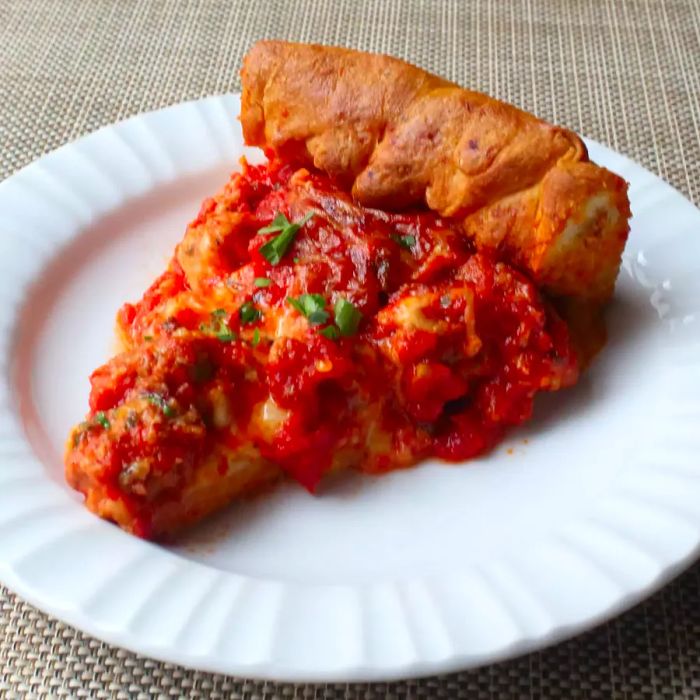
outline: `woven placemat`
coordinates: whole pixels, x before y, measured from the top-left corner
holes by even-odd
[[[700,0],[541,0],[514,1],[382,0],[335,2],[328,0],[278,0],[151,2],[92,0],[0,0],[0,179],[66,141],[131,114],[196,97],[239,89],[238,71],[243,53],[257,38],[274,37],[339,44],[392,53],[468,86],[493,94],[612,146],[664,177],[696,203],[700,202]],[[394,684],[311,686],[249,682],[158,663],[103,644],[39,612],[0,587],[0,697],[231,698],[267,700],[274,698],[356,699],[403,698],[555,698],[565,700],[589,698],[700,698],[700,566],[696,566],[648,601],[623,616],[576,639],[514,661],[451,676]]]

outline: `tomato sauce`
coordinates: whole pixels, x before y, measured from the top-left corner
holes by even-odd
[[[153,512],[177,500],[198,480],[202,464],[217,450],[216,473],[223,478],[233,455],[272,464],[313,492],[327,472],[348,467],[375,473],[411,465],[428,455],[459,462],[491,449],[507,429],[529,418],[537,391],[558,389],[576,382],[579,366],[564,323],[527,277],[516,269],[473,250],[456,223],[425,211],[390,213],[360,207],[329,178],[273,160],[262,166],[245,165],[216,197],[207,199],[178,247],[169,267],[136,304],[124,304],[117,319],[126,350],[91,375],[90,415],[73,433],[67,456],[69,481],[86,493],[100,484],[139,522],[131,529],[147,536]]]

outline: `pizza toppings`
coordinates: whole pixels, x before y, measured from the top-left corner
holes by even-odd
[[[406,250],[410,251],[414,248],[416,244],[416,240],[415,236],[408,234],[404,235],[392,234],[391,238],[400,246]]]
[[[278,265],[293,242],[297,233],[311,218],[314,214],[310,212],[303,217],[299,222],[291,223],[284,214],[278,214],[270,225],[259,229],[258,233],[262,234],[279,232],[279,234],[260,247],[259,251],[268,261],[272,265]]]
[[[474,251],[450,222],[430,212],[389,214],[356,206],[329,178],[272,161],[265,166],[247,166],[189,227],[185,239],[197,250],[216,241],[236,255],[212,251],[204,262],[180,246],[169,270],[155,282],[139,303],[125,305],[118,318],[126,350],[92,374],[91,415],[74,431],[67,455],[68,481],[87,494],[88,506],[140,535],[158,537],[286,474],[315,493],[328,472],[349,468],[375,473],[408,466],[430,455],[460,461],[490,449],[508,428],[528,418],[536,392],[566,386],[577,379],[577,362],[564,324],[528,279],[508,265]],[[298,219],[280,212],[311,211]],[[259,237],[275,235],[262,244]]]
[[[204,333],[215,337],[222,342],[230,342],[235,340],[236,336],[229,326],[226,309],[219,308],[211,312],[211,320],[207,323],[200,324],[199,329]]]
[[[304,293],[297,298],[287,297],[287,302],[303,316],[308,320],[311,325],[320,325],[325,323],[329,317],[329,313],[325,310],[326,300],[322,295]]]
[[[247,301],[239,308],[239,315],[241,324],[245,325],[254,323],[260,319],[262,315],[261,311],[257,308],[253,302]]]
[[[147,401],[160,409],[166,418],[173,418],[177,415],[177,411],[169,401],[162,395],[156,392],[145,392],[144,397]]]
[[[348,337],[353,335],[357,332],[359,324],[362,318],[362,314],[357,307],[350,302],[343,298],[339,298],[334,305],[334,315],[335,323],[341,336]]]

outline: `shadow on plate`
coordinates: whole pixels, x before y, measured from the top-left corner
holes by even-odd
[[[624,360],[625,356],[633,350],[637,342],[644,337],[644,332],[655,320],[658,324],[658,317],[650,303],[642,296],[629,290],[624,290],[617,293],[606,313],[606,323],[608,331],[608,341],[590,367],[580,378],[576,385],[563,391],[540,394],[536,399],[532,418],[517,432],[519,437],[536,439],[537,435],[553,429],[560,423],[595,409],[597,403],[605,399],[609,387],[608,374],[615,371],[614,364]]]

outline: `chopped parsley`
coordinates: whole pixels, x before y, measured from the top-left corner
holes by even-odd
[[[313,212],[310,212],[298,222],[293,223],[288,220],[284,214],[279,213],[269,226],[259,229],[258,233],[278,233],[280,234],[268,241],[259,248],[259,252],[273,265],[277,265],[284,256],[294,240],[297,233],[309,220],[313,216]]]
[[[398,245],[405,249],[410,251],[414,248],[416,244],[416,240],[415,236],[409,234],[403,235],[392,234],[391,237]]]
[[[271,283],[271,279],[264,277],[257,277],[254,281],[255,286],[259,288],[264,288],[268,287]]]
[[[316,294],[303,294],[296,298],[287,297],[287,302],[292,306],[313,325],[320,325],[326,322],[330,315],[325,309],[326,301],[322,295]]]
[[[260,334],[258,329],[256,327],[253,334],[251,343],[252,347],[256,347],[259,344],[260,340]]]
[[[96,413],[94,417],[94,422],[102,426],[107,431],[110,427],[110,423],[104,412],[100,411],[100,412]]]
[[[216,336],[221,342],[231,342],[235,340],[236,336],[229,328],[228,330],[217,333]]]
[[[104,411],[98,411],[92,419],[80,423],[73,436],[72,444],[75,448],[79,443],[82,437],[86,432],[99,426],[106,430],[110,429],[110,423]]]
[[[291,223],[284,214],[278,212],[271,224],[258,230],[258,232],[263,234],[268,233],[274,233],[283,232],[285,228],[289,227]]]
[[[340,332],[336,326],[330,325],[320,330],[319,329],[319,334],[329,339],[333,340],[337,340],[340,336]]]
[[[343,298],[339,298],[334,305],[334,323],[319,330],[320,334],[329,339],[336,340],[342,336],[346,337],[354,335],[357,331],[362,317],[361,311],[349,301]],[[309,321],[313,325],[322,325],[328,322],[330,315],[326,308],[326,299],[320,294],[303,294],[296,298],[287,297],[287,302]]]
[[[153,340],[153,336],[151,335],[144,335],[143,338],[144,340],[149,342]]]
[[[169,403],[162,395],[156,392],[149,392],[145,394],[146,401],[160,408],[163,414],[167,418],[174,418],[177,414],[176,409],[172,406]]]
[[[355,305],[343,298],[339,298],[336,302],[334,308],[334,316],[336,325],[341,335],[346,337],[354,335],[357,331],[360,322],[362,318],[362,314]]]
[[[227,313],[224,309],[216,309],[211,312],[212,321],[208,324],[200,324],[200,330],[209,335],[213,335],[222,342],[230,342],[236,339],[236,335],[230,328],[226,319]]]
[[[255,322],[262,317],[261,311],[256,307],[252,301],[247,301],[240,307],[239,312],[240,319],[242,324],[250,324]]]

